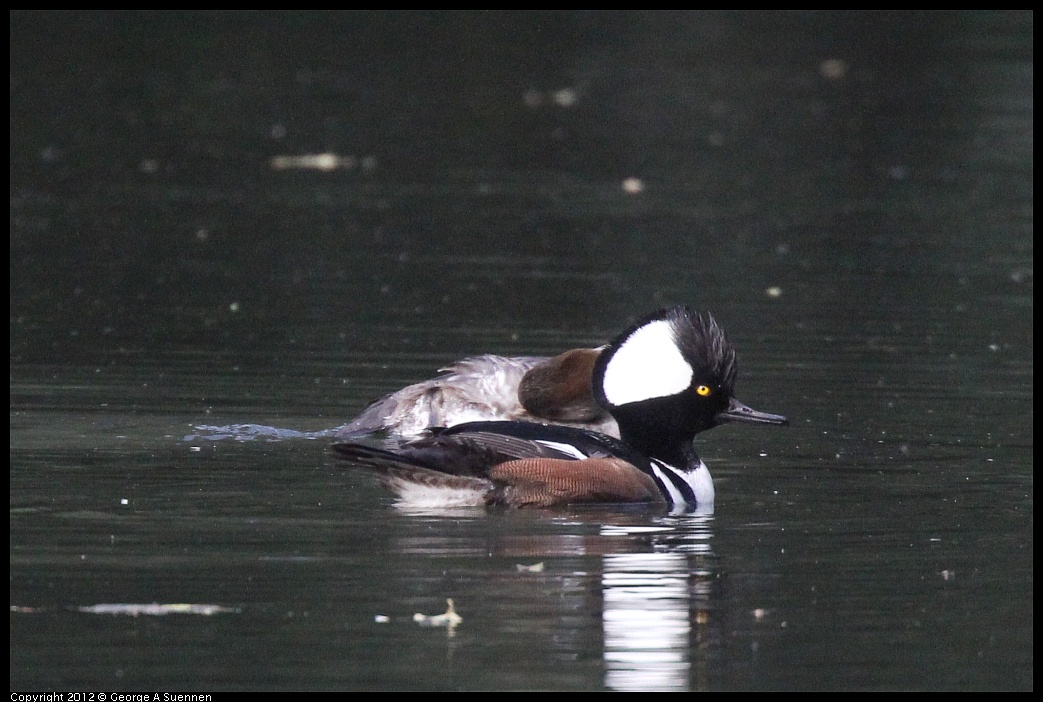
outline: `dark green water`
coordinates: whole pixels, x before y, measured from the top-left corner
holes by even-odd
[[[529,13],[14,13],[11,17],[11,691],[434,690],[1029,690],[1033,688],[1032,13],[623,13],[566,11]],[[244,423],[313,433],[342,424],[376,396],[429,376],[444,363],[471,353],[549,353],[606,340],[637,315],[674,302],[712,311],[740,351],[739,399],[793,420],[789,429],[725,426],[698,439],[718,487],[714,514],[671,517],[639,510],[419,514],[400,511],[373,480],[327,455],[325,438],[203,440],[199,427]],[[83,607],[156,604],[221,606],[132,616]],[[283,156],[337,154],[337,169],[284,168]],[[421,626],[412,615],[444,613],[449,597],[463,620],[454,629]]]

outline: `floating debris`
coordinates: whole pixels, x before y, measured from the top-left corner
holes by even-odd
[[[165,604],[154,603],[150,604],[101,604],[76,608],[77,611],[95,614],[105,614],[137,616],[162,616],[170,614],[190,614],[208,616],[223,613],[236,613],[241,610],[210,604]]]
[[[285,170],[296,169],[330,171],[340,168],[350,169],[355,167],[358,162],[354,156],[341,156],[331,153],[320,153],[318,154],[286,155],[281,155],[271,158],[270,165],[273,170]]]
[[[577,106],[580,99],[579,91],[569,86],[555,90],[549,90],[545,92],[535,89],[525,90],[522,96],[523,103],[528,107],[534,109],[549,105],[553,105],[567,109]]]
[[[543,572],[545,566],[544,562],[540,562],[535,564],[530,565],[520,564],[516,564],[516,568],[518,572],[525,572],[536,573]]]
[[[845,78],[848,74],[850,67],[848,63],[841,59],[827,59],[819,63],[819,72],[822,77],[831,80],[839,80]]]
[[[575,106],[579,100],[579,95],[575,89],[567,87],[553,91],[552,96],[553,103],[564,108],[569,108]]]
[[[422,626],[435,627],[446,627],[451,635],[454,631],[456,626],[462,622],[462,618],[455,612],[454,603],[452,598],[447,598],[447,612],[437,615],[427,615],[420,613],[414,613],[413,620]]]
[[[622,188],[625,193],[630,194],[637,194],[642,192],[646,189],[644,183],[641,179],[634,177],[626,178],[622,183]]]

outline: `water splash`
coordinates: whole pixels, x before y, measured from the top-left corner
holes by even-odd
[[[312,432],[308,432],[257,424],[234,424],[225,426],[205,425],[197,425],[193,427],[198,433],[189,434],[183,437],[182,441],[213,441],[232,440],[241,442],[258,440],[270,442],[275,442],[287,440],[313,440],[334,437],[342,427],[338,427]]]

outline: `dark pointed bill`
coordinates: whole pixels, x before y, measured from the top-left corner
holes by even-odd
[[[717,414],[715,419],[718,424],[728,422],[742,422],[759,423],[784,426],[789,425],[789,420],[783,416],[757,411],[749,407],[735,399],[731,397],[729,409]]]

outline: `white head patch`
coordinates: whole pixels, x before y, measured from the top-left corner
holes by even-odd
[[[606,399],[614,406],[680,393],[688,388],[693,376],[693,369],[678,349],[671,323],[666,320],[656,320],[632,333],[615,352],[607,364],[604,375],[603,386]]]

